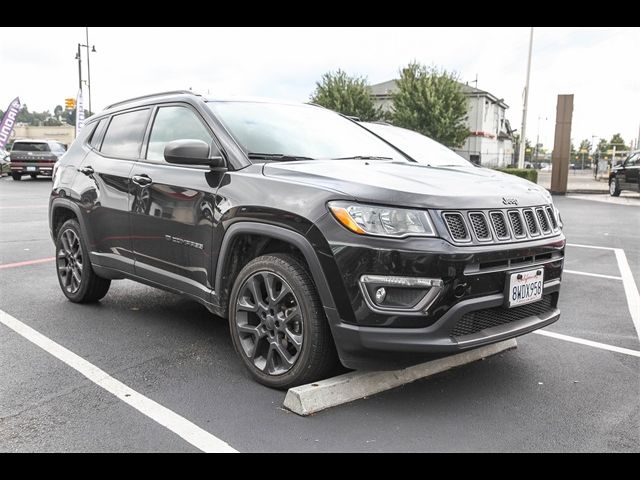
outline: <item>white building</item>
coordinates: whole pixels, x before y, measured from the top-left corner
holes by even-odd
[[[466,124],[471,133],[461,148],[453,149],[459,154],[474,163],[489,167],[503,167],[513,162],[514,152],[511,127],[505,115],[508,105],[490,93],[467,85],[461,85],[464,93],[468,99],[468,104]],[[383,111],[390,111],[393,105],[392,96],[397,90],[396,80],[386,81],[369,87],[376,106],[381,107]]]

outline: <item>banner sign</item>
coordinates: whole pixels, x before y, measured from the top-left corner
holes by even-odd
[[[80,131],[84,126],[85,120],[82,94],[82,90],[80,89],[77,96],[76,107],[76,139]]]
[[[21,104],[18,96],[10,104],[5,113],[0,123],[0,148],[4,149],[6,144],[9,140],[15,124],[17,119],[17,116],[20,110]]]

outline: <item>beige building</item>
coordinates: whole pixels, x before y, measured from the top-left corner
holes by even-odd
[[[24,138],[56,140],[68,146],[72,143],[75,138],[75,127],[70,125],[54,126],[42,126],[16,125],[11,135],[11,141]]]
[[[505,102],[488,92],[461,83],[464,94],[468,100],[466,125],[471,133],[461,148],[453,149],[459,154],[471,162],[488,167],[504,167],[513,162],[514,150],[511,127],[505,115],[508,108]],[[375,104],[387,112],[391,110],[393,105],[392,95],[398,91],[395,79],[369,87]]]

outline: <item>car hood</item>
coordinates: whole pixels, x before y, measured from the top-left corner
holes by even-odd
[[[314,160],[282,163],[265,163],[263,171],[264,175],[307,184],[340,192],[358,201],[401,206],[442,209],[459,208],[501,208],[514,205],[514,199],[518,206],[531,206],[549,203],[547,191],[524,179],[490,169],[470,167],[431,167],[415,163],[374,160]]]

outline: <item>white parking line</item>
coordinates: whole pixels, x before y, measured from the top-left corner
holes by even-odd
[[[623,249],[609,247],[593,246],[578,244],[569,244],[568,242],[567,246],[583,248],[587,248],[613,251],[615,255],[621,275],[624,290],[629,310],[638,337],[640,340],[640,295],[624,251]]]
[[[623,281],[623,285],[630,313],[639,339],[640,339],[640,296],[625,253],[623,249],[615,249],[615,254]]]
[[[89,362],[23,323],[0,309],[0,322],[20,335],[77,371],[88,379],[164,427],[176,434],[195,447],[205,452],[216,453],[234,453],[238,452],[225,442],[199,427],[183,417],[132,389]]]
[[[640,351],[633,350],[584,339],[544,330],[537,330],[532,333],[570,342],[589,346],[601,349],[633,356],[640,358]]]
[[[583,248],[597,249],[614,251],[617,249],[610,247],[594,246],[579,244],[573,244],[567,243],[566,246],[576,247]]]
[[[617,280],[623,280],[622,277],[608,275],[585,272],[563,269],[563,273],[567,273],[580,275],[589,276],[608,279]]]

